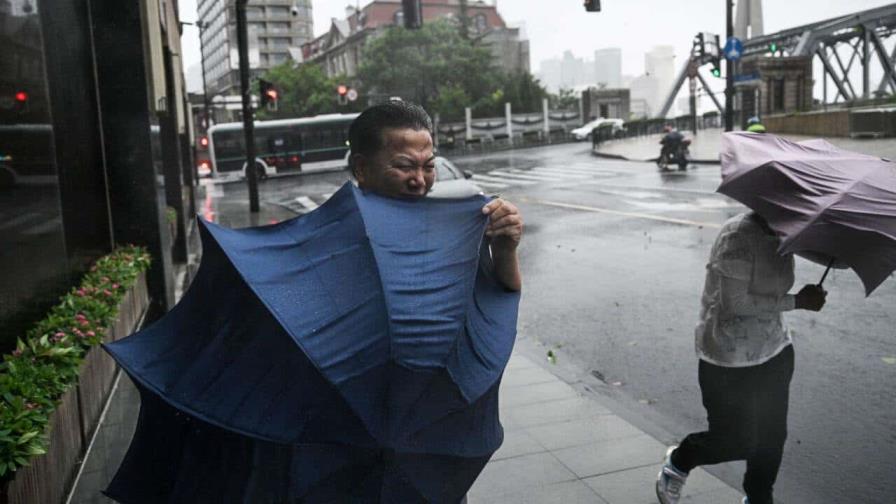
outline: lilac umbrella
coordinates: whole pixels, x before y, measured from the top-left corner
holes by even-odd
[[[722,134],[722,182],[717,191],[735,199],[760,214],[781,238],[780,254],[794,253],[829,266],[852,268],[862,280],[867,296],[896,269],[896,166],[888,160],[840,149],[823,140],[813,140],[797,143],[772,135],[737,132]]]

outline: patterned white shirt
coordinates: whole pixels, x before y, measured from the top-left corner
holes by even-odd
[[[727,221],[722,228],[712,248],[707,270],[700,317],[695,333],[696,354],[699,358],[716,365],[728,367],[742,367],[763,364],[792,343],[790,333],[783,325],[782,312],[795,309],[795,297],[787,293],[794,285],[794,260],[792,255],[781,255],[776,251],[781,241],[775,236],[771,235],[749,214],[741,214]]]

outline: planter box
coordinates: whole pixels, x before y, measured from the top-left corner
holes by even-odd
[[[49,419],[49,437],[48,452],[44,455],[32,458],[30,465],[17,471],[15,479],[6,484],[0,497],[0,504],[52,504],[64,502],[87,446],[99,424],[99,419],[115,378],[117,367],[113,360],[98,346],[88,352],[81,367],[79,381],[64,394],[60,403]],[[127,336],[137,329],[149,303],[145,274],[141,274],[136,283],[125,295],[119,306],[118,318],[107,329],[105,341],[110,342]]]

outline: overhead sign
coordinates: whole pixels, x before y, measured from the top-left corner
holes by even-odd
[[[743,53],[743,44],[741,40],[735,37],[729,37],[727,41],[723,51],[727,60],[736,61],[740,59]]]

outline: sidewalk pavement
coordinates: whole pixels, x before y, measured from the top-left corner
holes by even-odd
[[[652,161],[659,155],[660,147],[659,142],[663,134],[607,141],[597,145],[594,150],[594,155],[636,161]],[[682,131],[686,138],[691,139],[692,143],[689,149],[693,162],[709,164],[718,162],[722,130],[718,129],[698,130],[697,135],[693,135],[691,131]],[[835,137],[825,139],[838,147],[848,150],[878,156],[892,160],[896,160],[896,142],[892,138],[870,139],[858,139]],[[794,141],[802,141],[818,137],[787,134],[782,136]]]
[[[654,485],[667,446],[616,415],[595,398],[586,396],[522,352],[515,350],[503,378],[500,393],[500,413],[505,432],[504,444],[492,458],[470,491],[468,498],[470,504],[652,504],[657,502]],[[698,468],[691,473],[680,502],[692,504],[740,504],[742,494],[706,471]]]
[[[666,446],[611,411],[600,398],[584,394],[588,391],[570,384],[578,381],[559,368],[549,369],[536,363],[536,356],[542,354],[521,334],[503,378],[500,394],[500,413],[505,432],[504,444],[490,461],[469,493],[469,504],[656,504],[654,484]],[[128,377],[121,373],[66,504],[109,504],[113,502],[100,493],[112,479],[130,443],[139,411],[139,395]],[[690,475],[681,502],[691,504],[740,504],[741,493],[699,468]],[[220,223],[233,227],[263,224],[286,219],[291,213],[275,205],[262,204],[260,213],[250,216],[246,204],[218,202],[208,208]],[[178,288],[178,299],[184,289]]]

